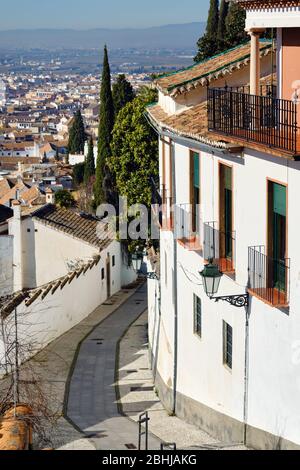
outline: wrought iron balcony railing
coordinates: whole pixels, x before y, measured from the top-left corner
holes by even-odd
[[[266,255],[264,246],[259,246],[255,247],[249,247],[248,256],[249,293],[274,306],[281,307],[287,307],[289,303],[290,262],[290,259],[275,259]]]
[[[173,199],[164,185],[163,184],[159,190],[159,186],[155,180],[151,178],[152,194],[152,211],[155,217],[156,221],[159,225],[161,230],[168,230],[168,231],[173,229]]]
[[[182,204],[176,205],[175,212],[176,210],[176,238],[186,249],[198,251],[202,249],[201,243],[201,217],[200,206],[195,207],[191,204]]]
[[[224,89],[208,89],[208,126],[211,131],[243,140],[255,142],[273,148],[280,149],[295,155],[300,151],[297,141],[299,138],[299,130],[297,126],[297,105],[291,101],[278,99],[272,95],[259,96],[238,92],[226,88]]]
[[[228,232],[217,229],[217,222],[210,222],[208,223],[204,223],[203,254],[205,260],[213,259],[215,263],[217,263],[221,272],[228,274],[235,274],[235,261],[236,239],[235,232]]]

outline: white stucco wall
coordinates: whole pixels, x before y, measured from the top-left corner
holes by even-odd
[[[221,283],[219,295],[245,293],[248,279],[248,246],[267,245],[267,178],[288,185],[288,256],[291,260],[290,279],[290,307],[288,311],[272,307],[257,298],[252,298],[250,319],[248,424],[254,427],[282,437],[300,445],[300,404],[299,400],[300,380],[300,292],[299,207],[300,163],[246,149],[243,155],[214,155],[205,151],[200,151],[201,195],[201,217],[203,222],[219,221],[219,163],[225,163],[233,167],[234,227],[236,234],[236,280],[224,276]],[[204,261],[200,252],[189,251],[178,244],[177,278],[178,282],[178,391],[186,396],[230,417],[244,421],[245,309],[235,308],[224,302],[215,303],[208,300],[204,293],[199,273],[203,269]],[[172,271],[174,267],[173,238],[171,232],[161,232],[161,328],[158,336],[156,329],[157,311],[154,286],[149,283],[149,332],[151,347],[156,359],[159,374],[167,385],[172,386],[174,352],[174,312],[172,296]],[[189,148],[175,142],[175,159],[177,204],[186,203],[189,199]],[[233,368],[230,372],[223,364],[223,337],[222,326],[223,320],[233,327]],[[193,292],[202,299],[203,334],[201,340],[193,333]]]
[[[101,280],[101,271],[105,264],[102,259],[98,265],[79,277],[74,279],[71,284],[67,284],[62,290],[59,287],[53,295],[49,294],[43,301],[40,296],[31,306],[26,307],[24,302],[17,308],[18,320],[18,329],[19,339],[23,351],[30,342],[36,344],[33,353],[35,353],[42,349],[48,344],[65,333],[85,318],[107,299],[106,280]],[[116,293],[120,288],[120,284],[113,274],[114,284],[112,282],[112,294]],[[10,315],[4,323],[10,326],[13,321],[13,315]],[[0,357],[2,357],[1,348],[3,352],[3,344],[1,339],[0,344]],[[4,372],[4,368],[0,366],[0,374]]]
[[[13,239],[11,236],[1,235],[0,238],[0,297],[13,293]]]

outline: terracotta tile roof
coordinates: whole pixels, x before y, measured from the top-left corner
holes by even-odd
[[[7,180],[5,179],[1,180],[0,181],[0,200],[11,188]]]
[[[232,0],[239,4],[243,7],[249,10],[249,9],[270,8],[275,8],[291,6],[293,7],[298,6],[300,6],[300,0]]]
[[[33,214],[33,217],[39,221],[55,229],[63,232],[73,237],[84,241],[96,247],[104,248],[110,244],[111,240],[108,235],[110,234],[100,229],[100,221],[95,217],[79,213],[69,209],[60,208],[54,205],[48,204]]]
[[[165,129],[182,137],[190,138],[192,139],[217,148],[230,150],[233,146],[220,139],[213,139],[208,131],[207,101],[179,114],[169,116],[167,113],[165,113],[159,105],[152,106],[147,108],[148,115],[155,126],[160,130]]]
[[[21,181],[14,186],[6,192],[0,200],[0,204],[6,205],[10,200],[12,200],[16,198],[16,191],[18,190],[20,194],[20,196],[30,188]]]
[[[235,70],[243,67],[249,65],[250,59],[250,42],[234,48],[213,57],[207,60],[198,63],[186,69],[181,70],[175,73],[169,74],[155,80],[154,82],[158,89],[164,93],[175,97],[181,93],[185,93],[199,86],[206,86],[214,80],[231,73]],[[267,55],[272,52],[272,45],[270,42],[260,41],[260,50],[261,56]]]
[[[158,104],[148,106],[147,113],[150,119],[158,131],[165,130],[185,138],[189,138],[210,146],[221,149],[226,149],[230,152],[233,152],[243,147],[244,143],[240,142],[235,139],[218,135],[208,131],[208,123],[207,102],[203,102],[183,112],[171,115],[167,114]],[[261,85],[267,85],[271,83],[271,74],[261,80]],[[248,147],[253,147],[253,144],[247,143]],[[272,149],[272,154],[274,154],[276,150]]]

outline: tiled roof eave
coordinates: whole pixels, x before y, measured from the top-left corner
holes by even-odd
[[[106,239],[102,239],[96,242],[89,241],[79,237],[69,232],[64,231],[59,229],[55,224],[50,221],[36,217],[33,215],[32,217],[35,221],[56,231],[70,237],[83,243],[94,248],[97,248],[101,250],[105,249],[113,241],[108,238]]]
[[[197,88],[201,86],[204,87],[209,85],[213,81],[232,73],[236,70],[246,67],[250,62],[250,54],[245,55],[245,56],[227,64],[217,69],[213,70],[194,78],[187,80],[175,85],[166,88],[162,87],[157,82],[156,85],[157,89],[163,93],[169,95],[173,98],[175,98],[180,95],[187,93],[193,89]],[[272,46],[269,44],[260,49],[260,58],[264,57],[272,53]]]
[[[171,126],[166,125],[166,124],[156,120],[151,114],[149,109],[148,114],[152,123],[157,130],[157,131],[162,133],[166,131],[170,132],[179,137],[191,139],[198,142],[202,143],[202,144],[216,148],[220,150],[228,150],[233,146],[224,142],[213,140],[204,135],[185,132],[179,130]]]

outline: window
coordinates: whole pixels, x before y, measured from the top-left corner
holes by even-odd
[[[112,267],[115,267],[116,263],[116,261],[115,256],[112,256]]]
[[[223,363],[230,369],[232,369],[233,361],[232,352],[233,354],[233,330],[231,326],[224,321],[223,322]]]
[[[194,333],[200,337],[201,339],[202,335],[202,303],[200,298],[194,294]]]
[[[102,268],[101,273],[101,279],[104,280],[105,278],[105,270],[106,269]]]
[[[200,157],[199,153],[191,151],[190,154],[190,203],[192,207],[192,232],[199,232],[199,207],[201,202],[200,197]]]

